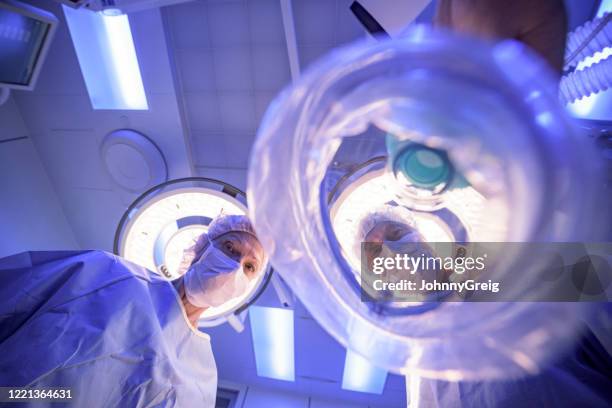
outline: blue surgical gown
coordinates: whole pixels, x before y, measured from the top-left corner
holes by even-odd
[[[0,386],[46,388],[70,388],[72,397],[69,405],[81,407],[141,407],[158,406],[167,407],[214,406],[217,378],[209,337],[189,326],[176,292],[170,283],[143,268],[101,251],[80,252],[27,252],[0,260]],[[44,403],[32,403],[32,406],[41,407]]]

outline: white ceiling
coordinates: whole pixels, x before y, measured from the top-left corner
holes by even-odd
[[[194,1],[162,9],[168,35],[170,55],[174,62],[188,129],[192,140],[196,168],[218,168],[247,169],[249,149],[254,139],[258,125],[268,105],[279,91],[291,81],[287,49],[279,0],[257,0],[253,1]],[[349,0],[294,1],[295,29],[301,67],[305,67],[314,60],[334,47],[365,35],[364,31],[349,11]]]

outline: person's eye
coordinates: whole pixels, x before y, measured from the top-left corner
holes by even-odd
[[[251,273],[255,272],[255,267],[252,263],[248,262],[244,265],[245,271]]]
[[[403,230],[402,228],[395,226],[392,230],[389,238],[391,239],[389,240],[395,241],[399,240],[401,237]]]
[[[233,251],[234,247],[232,242],[230,241],[225,241],[224,244],[224,248],[228,251],[233,253]]]

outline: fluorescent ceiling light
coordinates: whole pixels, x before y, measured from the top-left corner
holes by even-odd
[[[294,346],[294,310],[266,307],[252,306],[248,309],[255,354],[256,366],[258,376],[287,381],[295,381]]]
[[[367,360],[354,352],[347,350],[346,354],[342,384],[342,389],[353,391],[363,392],[375,394],[382,394],[388,373],[384,370],[374,366]]]
[[[147,110],[148,106],[131,32],[129,21],[127,15],[109,16],[84,9],[75,9],[63,6],[64,11],[74,46],[92,105],[94,109],[135,110]]]

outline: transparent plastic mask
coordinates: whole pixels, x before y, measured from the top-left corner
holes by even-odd
[[[596,224],[581,217],[586,211],[599,214],[594,196],[597,182],[591,166],[591,148],[579,137],[558,102],[554,81],[546,65],[513,41],[492,45],[419,28],[400,39],[357,43],[326,56],[272,104],[261,125],[250,163],[248,190],[251,217],[273,265],[320,324],[341,343],[389,371],[453,380],[501,378],[535,372],[577,336],[586,306],[565,304],[489,303],[405,303],[363,302],[360,293],[360,256],[354,249],[360,239],[360,222],[370,213],[401,206],[420,235],[428,242],[480,242],[567,241],[597,238]],[[540,272],[534,267],[517,263],[520,253],[499,253],[500,274]]]

